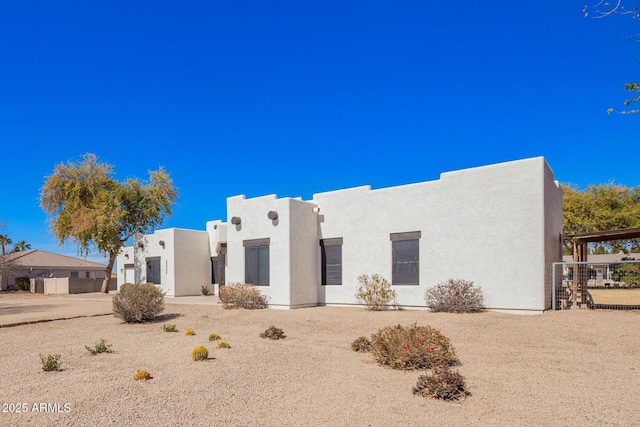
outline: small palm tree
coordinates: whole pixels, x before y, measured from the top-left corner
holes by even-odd
[[[6,253],[6,246],[10,245],[12,242],[12,241],[8,236],[4,234],[0,234],[0,244],[3,257]]]
[[[31,245],[26,242],[27,241],[21,240],[15,243],[12,251],[15,252],[19,252],[29,250],[31,249]]]

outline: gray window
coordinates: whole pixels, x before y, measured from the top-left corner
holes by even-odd
[[[342,285],[342,248],[343,238],[332,238],[330,239],[324,239],[320,240],[321,254],[321,271],[322,275],[321,282],[322,285]]]
[[[398,233],[391,233],[390,238],[392,242],[392,285],[419,285],[419,241],[421,234],[420,230],[414,232]]]
[[[245,248],[245,283],[260,286],[269,286],[269,273],[270,269],[269,262],[269,250],[270,238],[264,239],[246,240],[242,243]]]
[[[85,277],[88,278],[92,277],[91,276],[89,271],[86,271],[85,273]]]
[[[147,268],[146,278],[147,282],[150,282],[156,285],[161,285],[161,260],[158,256],[157,258],[146,258]]]
[[[79,278],[79,272],[77,271],[71,271],[70,274],[70,278]]]

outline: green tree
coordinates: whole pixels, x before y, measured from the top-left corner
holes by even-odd
[[[2,256],[6,255],[6,248],[7,246],[12,244],[12,240],[5,234],[0,234],[0,244],[2,252]]]
[[[20,241],[15,242],[13,246],[12,252],[19,252],[26,251],[31,249],[31,245],[29,244],[24,240],[20,240]]]
[[[162,224],[167,216],[171,215],[171,207],[177,197],[177,192],[168,173],[162,168],[156,171],[149,171],[149,182],[143,182],[129,177],[121,183],[112,177],[113,167],[106,163],[100,163],[95,155],[90,153],[84,155],[80,161],[57,165],[41,189],[40,200],[41,207],[50,216],[51,230],[61,244],[67,239],[77,242],[80,254],[87,255],[92,247],[109,259],[105,272],[105,277],[101,291],[108,294],[108,287],[116,257],[128,239],[136,233],[150,233],[156,227]]]
[[[627,287],[634,288],[640,288],[640,265],[636,263],[623,263],[615,265],[614,270],[613,279],[617,282],[624,282]],[[622,257],[621,260],[624,261],[633,261],[636,259],[633,257]]]
[[[606,184],[592,184],[581,190],[576,186],[568,184],[563,184],[563,228],[566,235],[640,227],[640,185],[632,188],[611,182]],[[612,250],[624,249],[628,250],[638,245],[637,238],[625,241],[602,242],[597,246]],[[566,248],[570,248],[570,243],[565,241]]]

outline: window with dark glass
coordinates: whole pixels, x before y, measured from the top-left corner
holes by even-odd
[[[321,283],[323,285],[342,285],[342,247],[343,239],[341,238],[320,239],[321,255],[321,270],[322,274]]]
[[[269,262],[269,250],[270,238],[262,239],[246,240],[242,243],[245,248],[245,283],[260,286],[269,286],[269,273],[270,269]]]
[[[392,245],[392,285],[419,285],[419,240],[421,236],[420,230],[415,232],[395,233],[391,233],[390,238]]]

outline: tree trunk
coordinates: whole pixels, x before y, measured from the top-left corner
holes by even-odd
[[[110,281],[112,274],[113,267],[115,263],[117,255],[117,252],[110,254],[109,261],[107,267],[105,271],[105,278],[104,278],[101,290],[102,293],[108,293],[109,291],[109,287]]]

